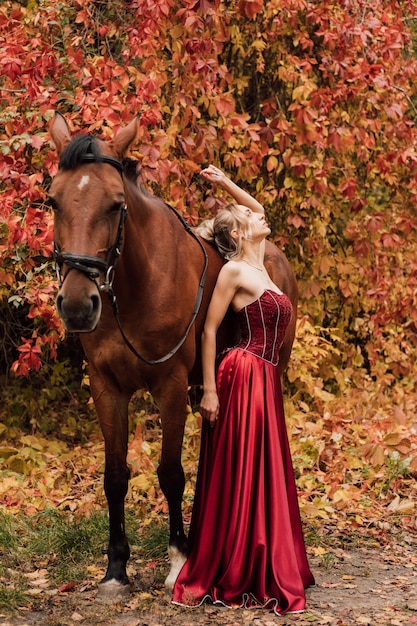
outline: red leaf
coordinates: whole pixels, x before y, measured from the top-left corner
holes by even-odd
[[[70,582],[72,583],[69,583],[62,585],[59,589],[60,592],[68,592],[72,591],[77,587],[77,583],[74,582]]]
[[[263,8],[263,0],[240,0],[239,5],[240,11],[246,15],[249,19],[253,19]]]
[[[44,138],[40,137],[37,135],[33,135],[31,138],[31,143],[33,147],[37,150],[40,150],[45,142]]]

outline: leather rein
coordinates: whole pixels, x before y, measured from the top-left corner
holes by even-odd
[[[135,356],[147,365],[157,365],[169,360],[180,348],[186,340],[199,311],[202,299],[208,263],[208,255],[203,245],[188,223],[184,219],[171,205],[165,204],[177,217],[186,231],[196,240],[204,254],[204,266],[200,280],[192,317],[186,328],[185,333],[175,347],[159,359],[149,360],[142,356],[127,337],[121,325],[117,300],[113,288],[117,260],[121,253],[124,227],[127,216],[127,207],[125,203],[121,209],[119,222],[115,242],[109,249],[105,259],[98,257],[78,254],[70,252],[62,252],[54,240],[54,260],[59,287],[63,284],[70,271],[74,269],[82,273],[95,283],[99,292],[107,293],[110,299],[115,317],[119,330],[126,345]],[[82,159],[82,163],[106,163],[114,167],[119,173],[123,180],[123,167],[121,162],[110,156],[102,155],[98,158],[92,154],[86,154]],[[96,283],[100,276],[100,272],[104,274],[104,281],[100,284]],[[66,275],[62,275],[61,270],[64,263],[67,268]]]

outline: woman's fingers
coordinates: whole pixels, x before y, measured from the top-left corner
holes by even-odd
[[[200,408],[200,412],[203,418],[209,421],[210,425],[214,427],[216,420],[217,422],[218,414],[218,408],[214,409],[210,409],[208,410],[201,407]]]
[[[217,411],[211,413],[209,418],[209,422],[211,426],[211,427],[215,427],[214,426],[218,418],[218,410],[215,410]]]
[[[206,392],[204,393],[200,403],[200,413],[203,418],[208,420],[213,427],[217,419],[219,408],[219,403],[217,393],[212,391],[210,392]]]
[[[209,166],[201,171],[201,175],[206,179],[213,183],[220,182],[224,175],[222,171],[218,168],[213,165],[209,165]]]

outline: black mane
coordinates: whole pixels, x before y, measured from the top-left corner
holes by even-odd
[[[133,183],[143,196],[154,198],[156,197],[145,188],[141,183],[139,179],[140,173],[140,168],[138,168],[138,161],[129,157],[125,157],[122,162],[123,172],[126,179]]]
[[[123,171],[126,178],[135,183],[137,183],[139,174],[138,169],[138,161],[128,157],[127,157],[122,160]]]
[[[102,157],[98,141],[97,139],[86,134],[79,134],[74,137],[64,150],[60,158],[59,164],[59,168],[65,170],[73,170],[79,165],[84,162],[84,157],[87,155],[92,155],[98,163],[101,161]]]
[[[88,161],[102,162],[104,156],[101,154],[99,141],[96,138],[86,134],[77,134],[70,142],[64,150],[60,158],[59,164],[59,168],[63,170],[73,170],[78,166],[86,162],[86,155],[90,157]],[[125,158],[121,163],[121,167],[126,178],[137,185],[141,192],[145,195],[150,196],[149,192],[138,182],[138,161],[131,158]]]

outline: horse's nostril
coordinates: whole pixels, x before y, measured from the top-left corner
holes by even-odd
[[[100,297],[97,295],[93,295],[92,297],[91,295],[92,311],[94,313],[96,313],[98,310],[100,306]]]
[[[63,299],[62,295],[58,295],[56,299],[56,305],[58,312],[61,312],[62,310],[62,303]]]

